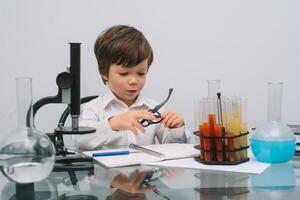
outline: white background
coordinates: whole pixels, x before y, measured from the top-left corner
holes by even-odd
[[[207,96],[207,79],[220,79],[222,91],[226,96],[241,95],[248,98],[248,119],[250,126],[255,126],[259,122],[266,120],[267,114],[267,81],[284,81],[284,92],[282,110],[282,118],[284,122],[289,123],[300,124],[300,88],[300,16],[299,12],[300,1],[292,0],[222,0],[218,1],[214,0],[154,0],[150,1],[142,0],[47,0],[0,0],[0,115],[1,137],[16,126],[16,100],[15,77],[22,76],[29,76],[33,78],[33,100],[36,101],[43,97],[56,95],[57,91],[55,80],[57,74],[65,70],[69,65],[69,42],[82,42],[81,71],[81,96],[103,94],[107,89],[99,78],[96,61],[93,52],[93,44],[99,33],[110,26],[118,24],[125,24],[134,26],[143,32],[150,42],[154,50],[154,62],[150,69],[144,93],[160,102],[165,98],[170,87],[175,89],[168,107],[177,109],[184,117],[189,128],[194,130],[193,107],[193,99]],[[36,117],[37,128],[50,132],[56,125],[60,112],[64,109],[64,105],[52,105],[39,111]]]

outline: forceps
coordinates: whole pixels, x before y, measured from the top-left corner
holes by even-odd
[[[173,91],[173,88],[170,88],[169,91],[167,99],[160,104],[155,107],[155,108],[148,110],[148,112],[150,112],[154,114],[155,118],[158,118],[158,120],[154,120],[154,121],[146,119],[142,119],[140,122],[140,124],[144,127],[146,127],[152,124],[156,124],[161,122],[162,120],[161,115],[158,111],[169,99]]]

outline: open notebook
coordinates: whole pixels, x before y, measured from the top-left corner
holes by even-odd
[[[93,153],[112,152],[127,150],[130,152],[128,155],[121,155],[97,157],[93,157],[93,159],[108,168],[116,167],[133,165],[137,165],[145,163],[176,159],[185,158],[189,158],[199,156],[200,151],[194,148],[195,144],[184,144],[173,143],[169,144],[143,145],[142,147],[164,154],[164,156],[162,157],[152,155],[133,149],[128,148],[116,149],[111,149],[91,151],[86,151],[82,153],[86,156],[92,157]]]

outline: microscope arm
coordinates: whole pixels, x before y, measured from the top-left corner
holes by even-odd
[[[39,100],[33,104],[33,123],[32,121],[33,126],[35,126],[34,121],[35,116],[38,110],[42,107],[48,104],[57,103],[61,103],[61,95],[62,97],[61,93],[62,93],[60,89],[59,90],[58,95],[54,96],[45,97]],[[29,127],[30,123],[30,117],[28,116],[27,119],[27,124]],[[27,115],[29,115],[30,115],[30,112],[28,112]]]
[[[70,113],[71,108],[69,107],[67,107],[64,111],[59,120],[58,125],[59,126],[64,126],[65,124],[65,122],[67,118]],[[98,97],[99,96],[89,96],[81,98],[80,103],[81,104],[88,102]]]

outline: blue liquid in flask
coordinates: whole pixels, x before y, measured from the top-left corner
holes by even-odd
[[[284,141],[269,141],[256,139],[252,139],[251,141],[251,145],[252,151],[258,161],[269,163],[281,163],[289,161],[294,155],[295,151],[295,143],[296,143],[295,139]]]

